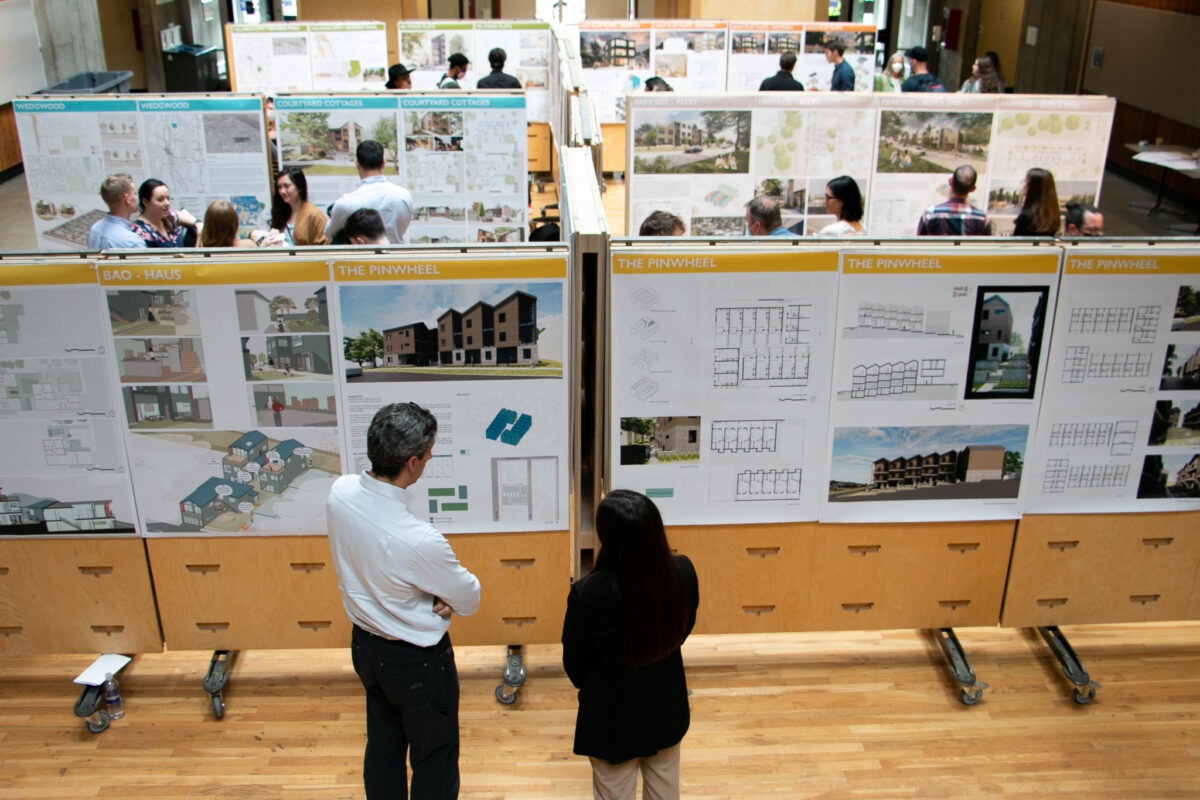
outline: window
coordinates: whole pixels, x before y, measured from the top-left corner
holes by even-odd
[[[985,320],[989,319],[989,310],[985,309],[982,312],[982,319]]]
[[[446,328],[446,326],[444,322],[439,324],[439,331],[444,332],[445,332]]]
[[[499,335],[499,341],[502,342],[506,342],[506,332],[500,330]]]
[[[465,327],[470,330],[473,326],[473,320],[471,319],[467,319],[465,323]]]
[[[466,344],[469,346],[473,344],[473,337],[471,336],[467,336],[466,339]]]
[[[498,317],[498,323],[502,323],[506,322],[506,312],[499,312]]]
[[[532,353],[530,348],[524,348],[522,351],[522,357],[525,359],[531,359]]]

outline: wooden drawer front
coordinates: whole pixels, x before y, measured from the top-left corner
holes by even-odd
[[[165,640],[172,649],[225,649],[323,647],[347,647],[350,639],[350,626],[341,606],[326,537],[276,537],[256,539],[218,538],[154,539],[147,542],[154,572]]]
[[[553,532],[459,535],[448,537],[461,563],[477,576],[481,584],[481,606],[477,613],[468,617],[454,616],[451,627],[451,636],[456,645],[492,645],[556,643],[560,641],[567,596],[570,587],[571,539],[567,531]]]
[[[547,172],[551,169],[550,154],[550,132],[548,123],[529,123],[527,127],[527,149],[528,171],[533,172]]]
[[[907,610],[905,626],[924,628],[994,626],[999,623],[1016,524],[1014,520],[970,523],[950,523],[933,526],[927,541],[923,558],[905,578],[918,602]]]
[[[749,633],[793,630],[802,604],[806,566],[816,524],[792,525],[748,525],[734,529],[712,526],[673,527],[667,532],[672,548],[690,558],[697,570],[700,598],[695,631],[699,633]]]
[[[626,168],[626,131],[624,123],[601,123],[602,142],[601,167],[603,172],[624,172]]]
[[[160,652],[162,647],[143,543],[140,538],[120,539],[88,539],[0,541],[0,653],[17,654],[68,652]]]
[[[1167,620],[1187,618],[1200,555],[1200,539],[1194,532],[1198,514],[1147,514],[1143,515],[1042,515],[1026,517],[1020,522],[1006,597],[1003,625],[1025,626]]]

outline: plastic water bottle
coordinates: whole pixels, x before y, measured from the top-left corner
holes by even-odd
[[[107,673],[104,686],[107,713],[111,719],[115,720],[123,717],[125,713],[124,705],[118,682],[112,673]]]

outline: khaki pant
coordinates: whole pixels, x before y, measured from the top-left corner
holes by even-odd
[[[678,800],[680,796],[679,776],[680,772],[680,744],[662,750],[650,757],[630,759],[619,764],[613,764],[598,758],[590,758],[593,775],[594,800],[634,800],[639,769],[643,779],[643,800]]]

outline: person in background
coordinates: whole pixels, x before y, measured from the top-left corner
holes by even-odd
[[[797,60],[795,53],[788,52],[780,55],[779,62],[779,70],[776,75],[763,80],[760,85],[759,91],[804,91],[804,85],[793,78],[792,73]]]
[[[506,52],[501,48],[497,47],[490,50],[488,56],[489,64],[492,70],[490,74],[478,80],[476,85],[476,89],[521,89],[522,85],[516,77],[503,72],[507,57]]]
[[[901,92],[945,92],[945,87],[939,79],[928,71],[928,52],[923,46],[914,46],[905,53],[912,73],[901,85]]]
[[[968,165],[962,165],[956,168],[949,181],[950,196],[947,201],[928,208],[920,218],[917,231],[917,236],[984,236],[991,235],[991,225],[985,212],[972,206],[968,201],[968,195],[976,189],[977,174],[975,169]]]
[[[386,245],[388,242],[382,217],[376,210],[368,208],[360,208],[348,216],[343,231],[350,245]]]
[[[863,236],[866,232],[861,220],[863,216],[863,199],[857,183],[849,176],[844,175],[835,178],[828,182],[825,188],[825,200],[826,212],[836,215],[837,221],[821,230],[817,235],[825,237]]]
[[[140,214],[133,224],[134,231],[143,238],[148,248],[180,248],[194,245],[197,233],[197,219],[185,209],[176,212],[171,209],[169,189],[163,182],[156,179],[148,179],[141,184],[138,191]]]
[[[237,210],[229,201],[222,199],[212,201],[206,210],[199,241],[200,247],[253,247],[254,243],[249,239],[238,237],[240,220]]]
[[[437,83],[437,89],[460,89],[459,80],[464,77],[468,69],[470,63],[468,58],[461,53],[453,53],[448,60],[448,69],[439,80]]]
[[[415,799],[459,797],[459,683],[449,631],[451,614],[470,615],[480,607],[479,579],[460,564],[449,542],[435,527],[413,513],[422,500],[409,488],[419,480],[432,456],[438,421],[429,411],[413,403],[393,403],[380,408],[367,430],[368,471],[337,478],[330,489],[326,509],[329,544],[343,606],[353,626],[351,648],[352,664],[365,689],[367,740],[364,757],[363,778],[368,800],[410,797],[407,761],[412,764],[411,797]]]
[[[679,217],[667,211],[661,210],[655,210],[641,224],[639,231],[639,236],[647,237],[652,236],[684,236],[685,228],[683,220]]]
[[[412,88],[411,75],[412,71],[400,63],[389,66],[388,73],[388,80],[385,84],[384,88],[388,90],[407,90]]]
[[[826,42],[824,46],[825,54],[828,63],[835,64],[831,80],[831,91],[837,92],[842,91],[849,92],[854,90],[855,80],[855,73],[850,64],[844,60],[845,43],[840,40],[834,39]]]
[[[662,78],[657,76],[653,76],[645,79],[644,88],[644,92],[671,92],[675,90]]]
[[[674,800],[680,797],[680,744],[690,725],[688,693],[680,647],[694,627],[699,598],[696,569],[685,555],[672,555],[660,514],[653,502],[643,494],[619,488],[607,494],[596,509],[596,529],[601,545],[592,573],[571,585],[562,635],[564,669],[579,693],[573,752],[590,758],[593,778],[593,796],[599,800],[633,800],[639,771],[643,780],[643,799]]]
[[[1042,168],[1031,168],[1026,172],[1021,193],[1023,200],[1021,209],[1014,223],[1013,236],[1056,236],[1060,228],[1061,216],[1055,182],[1052,173]]]
[[[796,235],[782,224],[781,208],[779,198],[768,196],[760,195],[754,197],[746,206],[745,221],[749,235],[756,236],[768,236],[792,237]]]
[[[408,190],[388,181],[382,174],[384,163],[384,147],[378,142],[368,139],[357,145],[355,165],[362,182],[356,189],[342,196],[333,204],[325,231],[326,238],[333,242],[342,229],[348,216],[358,208],[372,208],[378,211],[383,219],[388,241],[393,244],[401,244],[413,216],[413,200]]]
[[[906,77],[905,70],[905,56],[903,52],[897,51],[888,59],[883,71],[875,77],[875,92],[899,92]]]
[[[961,93],[997,93],[1001,91],[999,79],[991,62],[986,56],[981,56],[972,63],[972,75],[963,84],[960,90]]]
[[[999,84],[999,92],[1003,93],[1007,91],[1005,79],[1001,67],[999,55],[994,51],[986,51],[985,56],[991,63]]]
[[[1103,215],[1095,206],[1070,202],[1066,206],[1064,234],[1065,238],[1088,237],[1098,237],[1104,235],[1104,220]]]
[[[134,231],[130,218],[138,209],[138,196],[131,176],[125,173],[109,175],[101,185],[99,194],[109,210],[107,215],[92,225],[88,232],[87,245],[89,250],[101,250],[123,248],[146,248],[146,241]]]
[[[288,167],[277,176],[271,205],[270,231],[252,231],[250,237],[253,243],[259,246],[307,246],[329,244],[329,239],[324,232],[328,221],[324,213],[307,199],[307,182],[303,171],[297,167]]]

